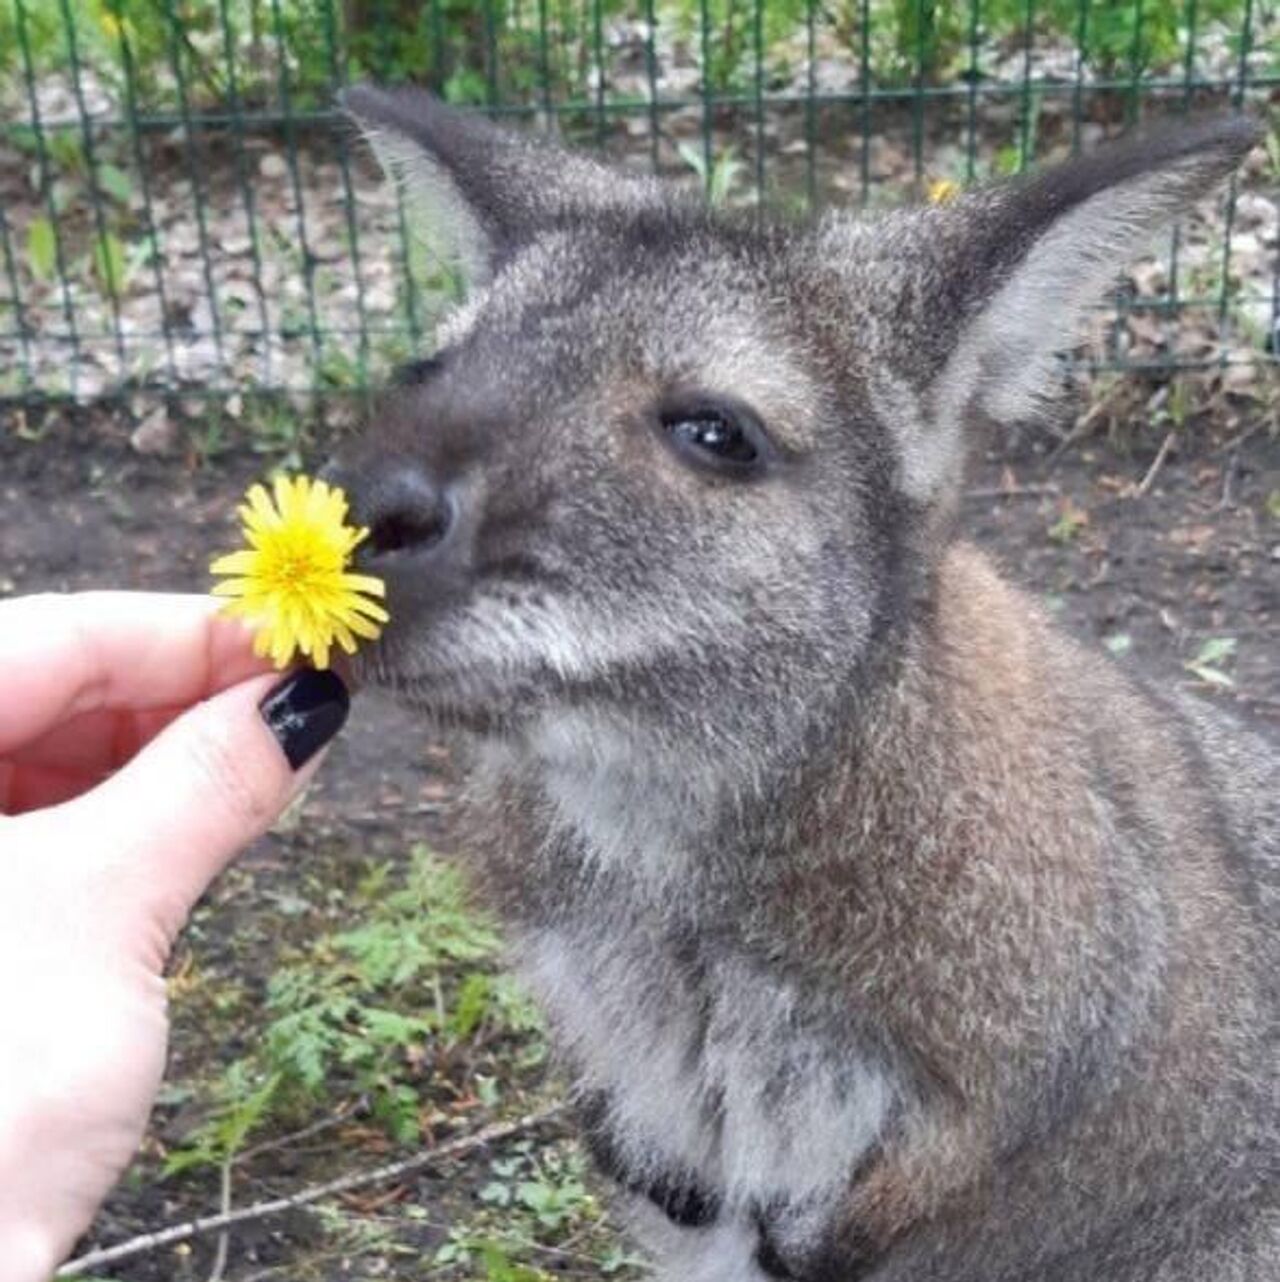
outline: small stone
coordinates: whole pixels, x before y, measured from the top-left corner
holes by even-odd
[[[1250,231],[1244,231],[1237,228],[1233,232],[1231,239],[1231,250],[1233,255],[1238,254],[1246,256],[1255,256],[1260,253],[1261,247],[1258,236]]]
[[[1236,201],[1235,210],[1236,222],[1242,229],[1256,231],[1265,243],[1273,240],[1280,225],[1280,208],[1275,201],[1259,193],[1246,191],[1239,194]]]
[[[1244,361],[1228,364],[1222,375],[1222,384],[1225,391],[1246,395],[1253,391],[1257,381],[1257,373],[1252,364]]]
[[[1163,261],[1148,259],[1135,264],[1128,273],[1141,297],[1153,297],[1164,293],[1168,285],[1167,267]]]
[[[267,153],[259,162],[259,172],[262,177],[269,179],[282,179],[288,171],[284,158],[275,153]]]
[[[160,405],[145,418],[130,435],[130,446],[137,453],[147,456],[165,456],[171,454],[177,446],[178,438],[177,427],[170,418],[166,406]]]
[[[1274,312],[1271,299],[1259,297],[1245,299],[1240,304],[1240,316],[1242,329],[1247,338],[1260,349],[1275,352],[1276,336],[1280,334],[1280,313]]]

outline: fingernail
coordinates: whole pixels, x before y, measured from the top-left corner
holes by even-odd
[[[259,706],[264,719],[279,743],[291,767],[297,771],[335,736],[345,723],[349,710],[350,698],[346,686],[334,671],[304,668],[293,674],[269,693]]]

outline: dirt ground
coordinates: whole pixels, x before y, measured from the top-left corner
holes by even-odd
[[[1108,431],[1107,415],[1097,414],[1093,431],[1065,447],[1052,433],[1027,431],[989,446],[974,463],[961,516],[966,531],[997,557],[1009,575],[1050,605],[1086,644],[1108,647],[1120,662],[1235,706],[1246,716],[1280,728],[1277,614],[1280,604],[1280,441],[1273,399],[1216,399],[1211,410],[1188,415],[1175,432],[1150,390],[1121,398],[1124,430]],[[210,553],[233,542],[233,505],[246,484],[269,468],[271,458],[241,442],[210,463],[180,445],[170,457],[144,456],[129,445],[135,422],[111,412],[83,413],[36,422],[12,412],[0,418],[0,595],[97,587],[201,591]],[[274,934],[290,931],[291,897],[319,901],[347,884],[354,860],[401,859],[415,841],[442,842],[442,812],[454,787],[447,752],[386,701],[363,695],[322,776],[289,830],[269,835],[214,893],[184,947],[204,968],[235,968],[240,984],[262,985],[274,960]],[[294,1213],[256,1224],[233,1240],[225,1276],[233,1282],[272,1278],[326,1282],[355,1278],[602,1276],[601,1243],[610,1232],[604,1211],[593,1221],[590,1251],[575,1237],[545,1239],[536,1274],[431,1263],[450,1225],[473,1212],[494,1157],[487,1152],[443,1172],[423,1173],[323,1214]],[[155,1158],[184,1126],[182,1097],[166,1098],[140,1166],[104,1211],[90,1244],[105,1244],[216,1208],[216,1180],[209,1171],[164,1182],[155,1179]],[[354,1122],[307,1142],[266,1152],[237,1177],[236,1204],[286,1193],[302,1184],[387,1159],[388,1145]],[[213,1241],[143,1254],[108,1273],[117,1282],[206,1279],[212,1270]],[[184,1081],[234,1051],[196,1009],[178,1022],[171,1078]],[[554,1090],[536,1069],[519,1071],[501,1111],[531,1106]],[[444,1129],[466,1130],[492,1118],[488,1105],[455,1102],[441,1113]],[[533,1142],[567,1152],[572,1141],[554,1128]],[[325,445],[318,435],[305,462],[318,462]],[[626,1260],[618,1260],[615,1276],[629,1276]]]

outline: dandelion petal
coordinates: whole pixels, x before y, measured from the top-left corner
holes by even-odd
[[[222,612],[248,619],[255,628],[254,650],[283,668],[299,650],[318,667],[327,667],[335,644],[347,653],[355,653],[359,638],[376,641],[389,617],[385,608],[372,598],[385,599],[385,584],[375,576],[347,572],[350,556],[369,531],[347,525],[348,500],[340,488],[302,476],[291,478],[282,474],[274,478],[270,492],[259,483],[251,486],[238,510],[247,547],[213,559],[210,572],[223,578],[211,589],[215,596],[228,598]]]

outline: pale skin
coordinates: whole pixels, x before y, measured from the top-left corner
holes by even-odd
[[[163,972],[176,935],[212,880],[286,808],[315,772],[319,755],[295,774],[259,713],[258,704],[282,677],[254,655],[244,625],[217,617],[210,598],[132,593],[23,597],[0,605],[0,1148],[0,1282],[44,1282],[67,1255],[138,1148],[164,1067],[168,1029]]]

